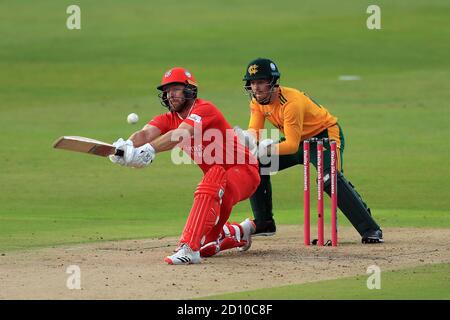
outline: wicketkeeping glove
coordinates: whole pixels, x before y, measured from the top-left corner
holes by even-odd
[[[271,139],[266,139],[261,141],[260,141],[258,145],[258,158],[267,157],[271,155],[274,147],[274,141]]]
[[[253,156],[257,156],[258,151],[256,138],[251,133],[246,130],[242,130],[239,126],[235,126],[233,129],[237,135],[240,142],[249,149]]]

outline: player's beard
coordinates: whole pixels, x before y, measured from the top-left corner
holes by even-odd
[[[180,113],[181,112],[186,108],[187,104],[187,100],[184,98],[176,98],[174,99],[169,99],[169,107],[171,112],[176,112]]]

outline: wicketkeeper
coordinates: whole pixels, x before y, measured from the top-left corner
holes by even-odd
[[[337,144],[338,186],[338,206],[361,236],[363,243],[376,243],[383,242],[382,231],[371,215],[370,210],[352,184],[344,177],[343,171],[344,134],[335,117],[322,105],[315,101],[303,92],[279,85],[280,73],[276,64],[269,59],[258,58],[249,63],[244,76],[245,88],[251,98],[250,107],[250,118],[248,130],[240,132],[246,142],[247,146],[257,154],[259,158],[267,156],[278,156],[279,165],[276,169],[271,165],[260,163],[260,170],[267,169],[272,172],[282,170],[298,164],[303,164],[303,141],[310,138],[325,138],[330,139],[324,143],[324,190],[330,196],[330,151],[329,140],[335,140]],[[276,231],[272,205],[272,189],[269,175],[262,173],[260,185],[250,199],[256,227],[255,235],[273,235]],[[284,138],[275,142],[270,139],[260,139],[260,130],[264,128],[266,118],[283,134]],[[316,142],[311,142],[311,161],[315,167],[317,160]]]
[[[255,191],[260,182],[257,159],[240,143],[232,128],[217,107],[210,102],[197,98],[197,84],[193,75],[187,69],[175,67],[165,73],[159,86],[161,103],[168,108],[168,112],[155,117],[142,129],[132,134],[128,140],[119,139],[113,144],[118,149],[123,150],[124,156],[110,156],[111,161],[126,166],[140,168],[149,165],[154,160],[157,153],[170,150],[178,146],[196,162],[205,175],[194,192],[194,201],[175,253],[165,258],[167,263],[176,265],[180,264],[201,263],[201,257],[211,256],[222,250],[233,248],[244,250],[250,248],[251,236],[255,229],[254,223],[249,219],[240,224],[227,222],[233,206],[237,203],[250,197]]]

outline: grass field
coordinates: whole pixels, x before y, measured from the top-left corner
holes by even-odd
[[[117,239],[129,239],[179,234],[191,204],[194,189],[201,176],[200,170],[193,166],[175,166],[170,161],[170,154],[160,154],[149,169],[131,170],[112,165],[109,160],[53,150],[52,143],[60,135],[81,135],[108,141],[127,137],[155,115],[165,112],[156,97],[156,87],[165,71],[176,64],[187,67],[197,77],[201,97],[212,101],[219,106],[232,125],[246,126],[248,119],[248,99],[243,93],[241,81],[247,62],[259,56],[269,57],[277,61],[282,74],[281,83],[307,92],[338,117],[346,137],[345,172],[371,207],[381,226],[450,227],[450,171],[448,167],[450,156],[450,65],[449,20],[450,4],[445,0],[377,1],[382,11],[382,30],[366,29],[367,7],[372,1],[279,1],[275,7],[272,2],[250,1],[192,1],[185,3],[174,1],[76,1],[81,8],[81,30],[67,30],[66,25],[66,8],[73,2],[41,0],[38,7],[31,1],[2,1],[0,5],[0,179],[0,251]],[[275,214],[279,224],[302,224],[301,167],[296,167],[273,176]],[[236,206],[232,219],[237,221],[251,214],[248,201]],[[141,119],[136,127],[126,124],[126,115],[137,112]],[[338,81],[339,75],[360,75],[361,81]],[[448,269],[436,267],[434,273],[448,273]],[[447,294],[430,296],[449,299]],[[279,297],[288,297],[283,289]],[[320,285],[335,285],[329,281]]]
[[[211,299],[227,300],[234,299],[239,300],[243,299],[266,300],[286,299],[327,300],[339,299],[350,300],[393,300],[398,299],[405,300],[450,299],[450,264],[437,264],[427,266],[404,269],[399,271],[381,272],[380,289],[375,288],[368,290],[367,285],[368,276],[364,275],[348,278],[307,283],[303,285],[297,285],[278,287],[268,290],[267,289],[207,297]]]

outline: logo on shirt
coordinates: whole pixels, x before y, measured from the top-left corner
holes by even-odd
[[[257,73],[258,71],[258,65],[254,64],[250,66],[249,65],[248,71],[250,75],[253,75]]]
[[[202,118],[201,116],[194,114],[192,114],[188,116],[188,120],[189,119],[197,123],[200,123]]]

